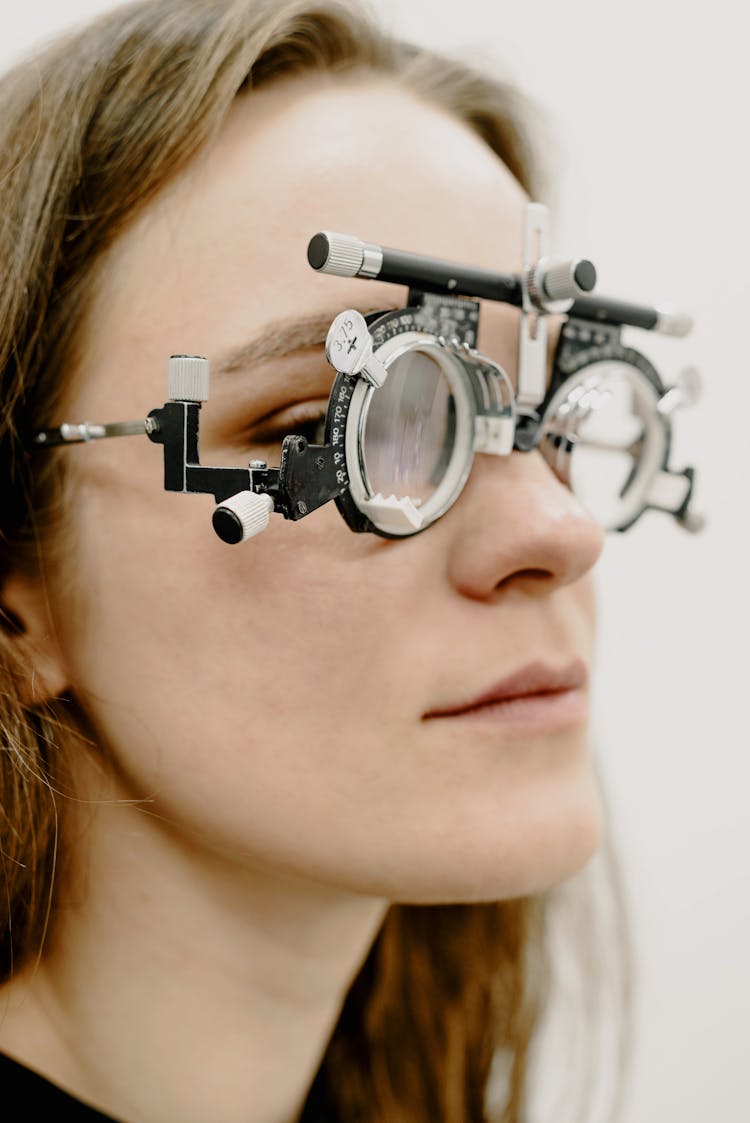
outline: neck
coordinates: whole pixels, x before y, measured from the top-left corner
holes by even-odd
[[[226,1123],[292,1123],[297,1119],[349,987],[371,945],[388,905],[207,851],[132,804],[100,803],[87,832],[87,869],[78,869],[68,883],[87,888],[62,904],[48,954],[34,970],[25,972],[6,992],[0,1029],[0,1047],[107,1113],[134,1123],[204,1123],[208,1118]]]

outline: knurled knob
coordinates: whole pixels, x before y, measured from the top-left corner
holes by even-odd
[[[209,363],[207,359],[200,356],[184,355],[172,355],[169,360],[168,373],[168,399],[176,401],[183,401],[202,402],[208,400],[209,392]]]
[[[327,232],[320,232],[311,239],[308,248],[308,262],[314,269],[329,274],[348,277],[356,277],[364,262],[364,243],[359,239],[349,235]]]
[[[585,260],[548,260],[542,275],[542,286],[545,295],[549,300],[556,301],[570,299],[591,291],[594,287],[596,279],[596,272],[592,262]]]
[[[273,499],[267,494],[245,490],[225,500],[215,508],[212,521],[217,535],[224,541],[230,544],[236,544],[252,537],[263,531],[268,526],[274,507]]]

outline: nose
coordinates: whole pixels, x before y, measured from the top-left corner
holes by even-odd
[[[508,458],[480,454],[475,459],[469,481],[454,507],[442,521],[451,520],[453,534],[449,550],[449,576],[455,588],[474,599],[485,599],[501,588],[512,586],[532,592],[544,592],[571,583],[583,576],[594,566],[603,549],[604,535],[598,523],[589,515],[566,485],[560,482],[538,452],[513,452]]]

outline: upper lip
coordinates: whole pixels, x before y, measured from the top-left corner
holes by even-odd
[[[513,672],[479,695],[456,704],[432,710],[423,716],[427,718],[455,716],[492,704],[516,698],[555,693],[585,687],[588,677],[588,671],[585,661],[575,659],[565,665],[556,667],[541,661],[533,661]]]

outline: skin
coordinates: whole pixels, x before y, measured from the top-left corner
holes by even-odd
[[[427,532],[400,543],[350,532],[332,503],[295,525],[273,515],[269,529],[246,545],[227,547],[211,530],[212,499],[162,492],[162,448],[135,437],[67,450],[74,483],[69,567],[51,583],[52,621],[41,589],[24,576],[10,580],[5,599],[27,625],[23,642],[36,652],[38,693],[73,691],[94,744],[78,753],[76,846],[46,960],[5,989],[0,1046],[115,1116],[134,1122],[290,1123],[296,1118],[347,989],[391,901],[468,902],[536,893],[574,874],[599,845],[603,819],[584,717],[544,729],[509,721],[426,720],[424,715],[471,699],[530,662],[591,664],[595,622],[592,570],[602,547],[601,532],[537,454],[478,458],[461,500]],[[150,205],[110,251],[100,271],[82,366],[65,407],[65,420],[140,418],[165,400],[167,356],[174,352],[206,354],[214,367],[273,323],[313,314],[402,305],[407,293],[396,286],[317,275],[306,264],[306,242],[319,229],[345,230],[375,242],[503,270],[519,269],[524,194],[499,159],[463,125],[384,80],[312,77],[280,84],[238,100],[216,143]],[[326,399],[333,373],[319,348],[215,376],[202,417],[202,462],[243,463],[256,454],[278,463],[264,414],[289,416]],[[483,308],[480,348],[515,372],[518,313],[496,305]]]

